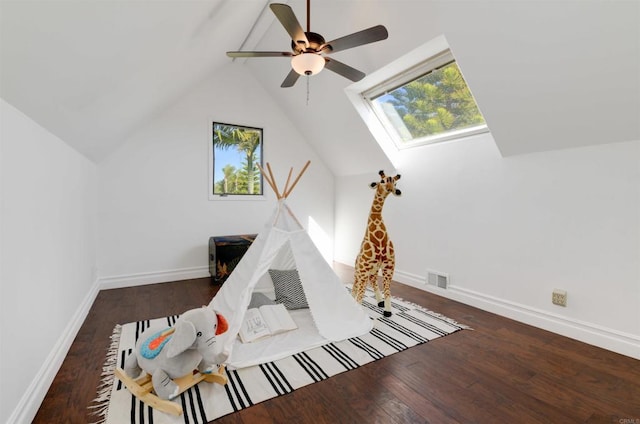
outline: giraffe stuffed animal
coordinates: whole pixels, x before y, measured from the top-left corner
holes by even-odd
[[[376,191],[369,215],[364,238],[362,242],[360,251],[355,262],[355,273],[352,294],[357,302],[361,303],[367,284],[372,285],[379,307],[384,306],[384,316],[388,317],[392,315],[391,306],[390,283],[394,274],[395,264],[394,246],[389,238],[382,217],[382,211],[385,200],[389,194],[401,195],[401,191],[396,188],[396,183],[400,178],[400,174],[388,178],[383,170],[379,171],[380,181],[371,183],[370,187]],[[381,294],[377,279],[380,270],[382,272],[383,282],[383,295]]]

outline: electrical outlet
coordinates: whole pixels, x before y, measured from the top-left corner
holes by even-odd
[[[554,289],[553,293],[552,294],[552,302],[553,304],[566,307],[567,303],[567,292],[563,290],[558,289]]]

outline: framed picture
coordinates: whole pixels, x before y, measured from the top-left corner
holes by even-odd
[[[209,143],[210,156],[209,183],[209,196],[210,200],[237,199],[258,199],[263,197],[263,180],[258,165],[262,166],[263,150],[263,130],[259,128],[216,122],[212,122],[211,129],[211,135]]]

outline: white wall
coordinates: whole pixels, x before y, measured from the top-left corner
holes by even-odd
[[[67,145],[9,104],[0,99],[1,139],[1,189],[0,320],[0,422],[29,422],[43,398],[84,318],[83,313],[92,303],[96,292],[92,274],[96,258],[94,230],[95,222],[95,208],[96,166]]]
[[[208,276],[208,237],[217,235],[254,233],[259,231],[275,208],[275,197],[269,187],[265,185],[266,200],[208,201],[208,160],[209,126],[214,121],[264,128],[264,161],[270,162],[280,186],[284,186],[290,166],[298,172],[309,159],[312,163],[289,199],[289,204],[306,227],[311,216],[327,235],[333,236],[334,190],[333,176],[274,103],[243,67],[230,64],[205,81],[135,134],[118,150],[99,165],[99,274],[102,287],[109,287]],[[334,254],[330,243],[328,255]]]
[[[397,186],[404,192],[400,199],[390,196],[385,204],[384,219],[396,248],[396,279],[423,288],[427,269],[450,274],[450,287],[447,291],[427,288],[442,295],[625,354],[640,358],[640,142],[618,143],[502,158],[489,134],[455,142],[443,143],[403,152],[398,167],[402,177]],[[351,265],[358,252],[373,195],[366,185],[376,179],[376,169],[370,174],[336,179],[336,259]],[[568,290],[568,306],[564,308],[550,303],[553,288]]]

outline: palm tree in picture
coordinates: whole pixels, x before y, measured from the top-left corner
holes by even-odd
[[[214,126],[213,140],[215,149],[226,150],[234,148],[240,153],[244,154],[247,165],[248,181],[254,181],[255,177],[255,164],[260,160],[261,130],[256,128],[242,127],[216,123]],[[247,184],[247,194],[254,194],[254,184]]]
[[[224,175],[223,186],[223,192],[225,193],[236,192],[237,190],[237,183],[230,191],[229,184],[229,183],[233,178],[236,172],[236,170],[234,166],[230,164],[228,164],[224,166],[222,170]]]

